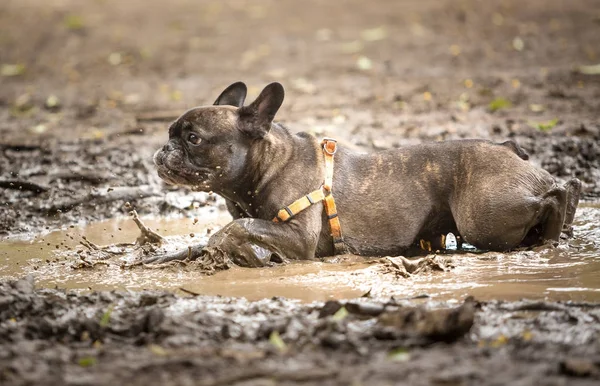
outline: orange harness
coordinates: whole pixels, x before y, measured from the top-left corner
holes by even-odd
[[[336,140],[330,138],[326,138],[321,141],[325,162],[325,177],[323,185],[318,189],[295,201],[291,204],[281,209],[273,220],[275,222],[287,222],[300,212],[317,203],[323,201],[328,218],[334,245],[334,250],[336,254],[342,253],[346,250],[342,235],[340,223],[336,207],[335,201],[332,194],[333,170],[334,156],[337,151],[337,144]]]

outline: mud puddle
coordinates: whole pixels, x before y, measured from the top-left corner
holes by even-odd
[[[140,289],[160,289],[174,291],[185,291],[199,294],[243,297],[254,300],[279,296],[300,300],[305,302],[355,298],[367,293],[374,297],[393,296],[397,298],[410,298],[424,295],[437,300],[459,300],[471,295],[481,300],[494,299],[515,300],[523,298],[555,300],[600,301],[600,207],[585,204],[578,212],[575,225],[575,238],[568,244],[552,249],[506,253],[462,254],[443,256],[452,262],[453,268],[442,271],[425,272],[404,277],[397,273],[388,259],[365,260],[356,256],[337,257],[327,262],[299,262],[286,265],[258,269],[235,267],[208,277],[188,267],[172,267],[164,269],[123,269],[117,264],[100,265],[90,269],[75,269],[71,268],[73,251],[80,247],[79,242],[83,236],[99,245],[133,242],[140,232],[131,219],[123,218],[55,231],[29,239],[12,239],[3,241],[0,247],[0,276],[14,278],[33,273],[39,286],[86,290]],[[219,211],[202,216],[202,220],[190,219],[144,219],[147,225],[169,238],[171,244],[181,248],[206,240],[207,234],[231,220]]]

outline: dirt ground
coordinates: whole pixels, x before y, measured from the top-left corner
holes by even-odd
[[[196,206],[224,207],[218,197],[164,186],[155,173],[150,156],[167,138],[166,125],[189,107],[211,103],[222,89],[236,80],[247,82],[251,100],[267,82],[280,81],[286,89],[286,98],[277,118],[293,130],[338,138],[361,149],[381,149],[432,140],[463,138],[515,139],[531,156],[531,160],[560,179],[575,176],[583,181],[582,199],[595,202],[600,196],[600,76],[595,64],[600,63],[600,3],[594,0],[462,1],[441,0],[307,1],[276,0],[198,1],[181,0],[79,1],[4,0],[0,6],[0,227],[1,237],[40,232],[127,214],[126,201],[142,215],[193,217]],[[201,376],[205,384],[345,383],[470,384],[591,384],[600,378],[600,347],[598,343],[599,306],[582,304],[474,303],[474,326],[444,343],[413,326],[414,318],[390,333],[380,329],[379,313],[364,320],[354,314],[340,320],[316,316],[325,305],[299,305],[283,298],[250,303],[240,299],[208,298],[185,299],[166,293],[119,293],[67,294],[53,290],[32,290],[29,283],[0,282],[0,379],[3,384],[108,384],[113,382],[195,384]],[[109,306],[115,305],[109,324],[100,325]],[[287,348],[282,349],[270,332],[279,331]]]
[[[75,385],[115,384],[208,385],[334,384],[487,385],[577,385],[596,384],[600,378],[600,348],[597,337],[600,332],[600,307],[596,304],[529,302],[477,302],[469,299],[461,306],[440,304],[416,307],[404,301],[381,302],[364,299],[339,303],[334,301],[304,305],[282,298],[251,302],[238,298],[181,298],[170,294],[151,292],[131,293],[109,292],[80,295],[54,290],[35,290],[31,280],[0,283],[0,380],[4,384],[52,384]]]

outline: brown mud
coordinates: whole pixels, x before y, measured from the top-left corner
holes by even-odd
[[[591,66],[600,62],[600,5],[594,0],[497,1],[350,0],[339,2],[276,0],[254,1],[77,1],[5,0],[0,6],[0,359],[0,383],[5,384],[348,384],[596,384],[600,376],[599,315],[600,245],[598,200],[600,196],[600,77]],[[166,186],[156,177],[151,154],[166,141],[168,123],[187,108],[212,102],[223,88],[239,79],[249,84],[250,100],[269,81],[280,81],[286,88],[286,100],[277,118],[292,130],[334,137],[361,150],[375,150],[434,140],[462,138],[515,139],[530,155],[532,161],[561,180],[575,176],[583,181],[583,205],[577,216],[575,238],[555,249],[504,254],[452,255],[443,264],[428,263],[424,272],[407,275],[394,260],[363,262],[351,258],[254,270],[233,267],[208,277],[189,266],[121,269],[123,256],[106,258],[103,264],[73,269],[84,236],[99,246],[134,242],[138,234],[127,213],[134,208],[151,228],[167,237],[166,249],[197,243],[229,220],[222,200],[215,195]],[[469,294],[478,299],[457,311],[423,311],[459,306]],[[27,274],[36,275],[36,290],[28,280],[12,281]],[[226,295],[184,297],[180,289],[205,295]],[[369,292],[370,299],[348,300]],[[422,294],[430,297],[399,301]]]
[[[379,302],[363,299],[302,305],[284,298],[274,298],[252,303],[240,298],[182,297],[160,292],[103,292],[84,295],[54,290],[35,290],[32,280],[0,283],[0,379],[3,384],[63,384],[67,385],[124,384],[188,384],[215,385],[244,384],[380,384],[401,383],[415,385],[497,384],[592,385],[600,379],[600,348],[598,344],[600,309],[597,304],[523,301],[508,303],[499,301],[476,302],[469,299],[461,306],[440,303],[416,306],[400,301]]]

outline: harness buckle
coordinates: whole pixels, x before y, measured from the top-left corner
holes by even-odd
[[[327,154],[328,154],[332,156],[337,152],[337,142],[335,139],[326,137],[322,139],[323,149]],[[330,149],[329,144],[332,144],[332,149]]]

